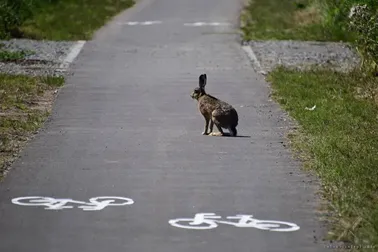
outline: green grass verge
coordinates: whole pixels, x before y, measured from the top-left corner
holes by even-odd
[[[241,28],[245,40],[291,40],[324,41],[350,41],[349,34],[342,32],[337,28],[327,27],[323,27],[325,16],[324,6],[321,1],[309,0],[250,0],[250,2],[246,7],[241,18],[243,24]]]
[[[63,85],[64,79],[60,77],[38,77],[16,76],[0,74],[0,178],[9,162],[16,156],[18,152],[34,132],[40,128],[49,114],[53,101],[54,96],[53,94],[55,90]]]
[[[293,118],[299,122],[300,130],[290,135],[292,146],[302,158],[306,167],[316,171],[322,180],[326,196],[331,201],[330,205],[340,218],[335,223],[333,233],[335,238],[361,245],[369,244],[378,247],[378,107],[378,89],[377,78],[365,75],[360,72],[355,72],[347,74],[337,73],[325,70],[316,70],[304,72],[282,68],[275,69],[268,77],[273,86],[273,96]],[[304,109],[315,105],[317,107],[312,111]],[[371,247],[365,251],[372,251]]]
[[[34,39],[61,40],[89,40],[95,31],[102,26],[115,15],[119,13],[123,10],[130,7],[134,4],[133,0],[62,0],[46,4],[35,11],[33,17],[25,22],[20,28],[20,31],[23,37]]]

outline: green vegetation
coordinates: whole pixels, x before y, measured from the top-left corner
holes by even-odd
[[[324,24],[325,20],[324,14],[322,13],[323,7],[319,2],[310,0],[302,0],[297,2],[290,0],[253,0],[246,8],[245,13],[242,17],[244,24],[242,28],[245,40],[302,40],[325,41],[331,41],[348,40],[347,34],[335,32],[333,29],[326,29]]]
[[[297,120],[301,126],[299,131],[289,135],[293,149],[299,152],[306,167],[314,170],[321,176],[324,187],[325,193],[331,201],[331,205],[340,218],[336,223],[333,238],[354,242],[359,245],[378,244],[378,140],[378,91],[376,83],[376,78],[357,71],[352,73],[345,74],[322,70],[303,72],[281,68],[277,68],[268,77],[273,87],[273,96],[293,118]],[[315,105],[317,107],[312,111],[304,109]],[[357,227],[351,227],[357,222]]]
[[[245,40],[286,40],[341,41],[350,42],[354,44],[363,58],[364,68],[369,68],[378,74],[378,1],[374,0],[298,0],[294,1],[290,0],[253,0],[246,8],[242,17],[243,23],[242,29]]]
[[[94,32],[115,15],[134,4],[133,0],[34,0],[3,0],[0,4],[0,38],[18,37],[36,39],[59,40],[85,40],[90,39]]]
[[[31,135],[43,124],[49,113],[54,97],[53,92],[64,84],[64,79],[60,77],[37,77],[15,76],[0,74],[0,177],[6,167],[6,165],[14,156],[26,142]]]
[[[20,51],[11,51],[0,49],[0,62],[5,62],[21,60],[25,58],[27,56],[33,54],[33,52],[24,50]]]
[[[0,3],[0,39],[7,38],[14,36],[18,36],[19,32],[18,31],[18,27],[22,24],[24,20],[31,17],[32,13],[32,6],[38,7],[36,6],[43,3],[41,2],[46,2],[49,0],[41,0],[34,2],[31,0],[2,0]]]

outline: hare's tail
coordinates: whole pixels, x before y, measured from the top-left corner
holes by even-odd
[[[237,136],[237,130],[235,126],[234,126],[229,129],[231,136],[235,136],[233,137]]]

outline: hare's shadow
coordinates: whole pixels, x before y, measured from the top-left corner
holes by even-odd
[[[226,137],[241,138],[251,138],[251,136],[247,136],[241,135],[231,136],[231,134],[226,132],[225,131],[222,137]]]

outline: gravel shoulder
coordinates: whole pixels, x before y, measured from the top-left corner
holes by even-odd
[[[270,72],[276,67],[280,65],[287,67],[305,70],[315,67],[325,67],[344,72],[350,71],[360,63],[359,57],[355,50],[345,43],[329,42],[299,41],[287,40],[285,41],[253,41],[245,42],[243,46],[249,46],[252,50],[257,62],[253,62],[254,66],[257,71]],[[26,50],[34,53],[25,57],[25,59],[19,62],[0,62],[0,72],[10,74],[23,74],[32,76],[43,75],[61,76],[69,66],[64,61],[78,42],[66,41],[38,41],[23,39],[15,39],[7,41],[0,41],[4,45],[3,49],[11,51],[19,51]]]
[[[329,42],[299,41],[289,40],[283,41],[251,41],[244,43],[244,46],[248,46],[251,48],[255,58],[252,63],[257,71],[267,73],[271,71],[278,66],[284,66],[290,68],[301,70],[308,70],[314,67],[332,69],[336,71],[345,72],[351,71],[353,69],[360,63],[360,59],[356,51],[347,44],[343,43]]]
[[[40,76],[40,75],[59,76],[63,76],[69,65],[62,64],[70,53],[77,42],[73,41],[38,41],[26,39],[13,39],[6,41],[0,41],[4,46],[2,49],[13,52],[22,51],[31,51],[30,55],[26,56],[23,60],[15,62],[0,62],[0,72],[8,74],[17,75]]]

